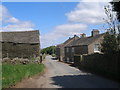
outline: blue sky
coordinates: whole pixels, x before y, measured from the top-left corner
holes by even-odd
[[[40,30],[41,34],[43,34],[48,33],[51,29],[52,31],[52,28],[58,25],[63,24],[67,22],[67,18],[65,17],[65,13],[69,12],[70,11],[75,8],[75,7],[77,4],[76,2],[72,3],[67,3],[69,2],[64,3],[60,2],[53,2],[55,3],[49,2],[18,2],[14,3],[10,2],[11,3],[7,2],[5,2],[1,4],[3,5],[8,9],[12,16],[15,16],[13,17],[18,18],[23,21],[33,21],[31,22],[35,24],[35,29]]]
[[[94,29],[98,29],[102,32],[104,32],[103,27],[104,24],[103,17],[105,18],[104,9],[103,9],[107,2],[97,2],[93,3],[87,2],[15,2],[3,2],[2,5],[2,18],[3,26],[2,31],[17,31],[36,30],[40,30],[40,34],[41,48],[47,47],[51,45],[55,45],[59,44],[63,42],[70,37],[74,36],[74,34],[78,35],[79,37],[80,33],[86,33],[88,37],[90,34],[91,36],[91,30]]]

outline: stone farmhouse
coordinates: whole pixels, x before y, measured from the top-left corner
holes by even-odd
[[[2,36],[2,39],[0,39],[0,42],[2,46],[2,58],[6,58],[7,57],[12,59],[17,57],[20,58],[27,58],[31,59],[31,58],[40,56],[40,45],[39,34],[39,30],[36,30],[32,31],[26,31],[10,32],[1,32]]]
[[[61,61],[65,61],[65,53],[64,48],[74,41],[78,39],[79,37],[75,35],[73,36],[75,37],[70,38],[63,43],[58,45],[57,46],[56,51],[56,55],[60,62]]]
[[[104,34],[99,34],[99,30],[93,29],[92,33],[91,31],[91,36],[88,37],[87,38],[85,34],[82,34],[80,38],[78,37],[77,39],[70,42],[69,43],[68,45],[64,46],[64,59],[65,57],[64,61],[67,62],[74,62],[74,56],[77,56],[85,54],[100,53],[101,51],[100,50],[102,39],[103,41]]]

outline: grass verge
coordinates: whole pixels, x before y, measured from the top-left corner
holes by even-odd
[[[39,73],[44,71],[45,66],[42,64],[26,64],[28,65],[18,64],[15,65],[11,64],[3,64],[2,67],[2,88],[7,88],[11,86],[16,84],[18,82],[25,78],[27,78]]]

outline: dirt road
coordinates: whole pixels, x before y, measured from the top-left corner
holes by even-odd
[[[118,88],[120,85],[120,84],[117,83],[107,79],[94,75],[89,73],[83,72],[79,70],[76,68],[72,67],[67,64],[62,63],[57,61],[53,59],[52,58],[51,56],[47,56],[46,59],[46,61],[44,61],[45,66],[46,64],[47,69],[46,73],[44,75],[40,76],[36,76],[29,79],[24,80],[16,85],[15,88]]]

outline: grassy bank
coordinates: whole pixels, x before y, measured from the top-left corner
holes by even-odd
[[[28,65],[18,64],[14,65],[10,64],[3,64],[2,67],[2,87],[5,88],[6,88],[12,85],[16,84],[16,82],[18,82],[25,78],[27,78],[36,74],[38,74],[38,73],[43,71],[45,67],[43,64],[26,64]]]

